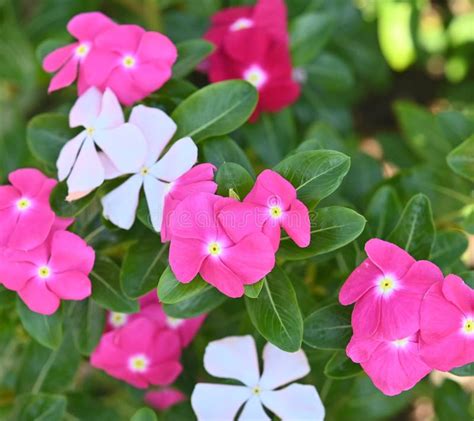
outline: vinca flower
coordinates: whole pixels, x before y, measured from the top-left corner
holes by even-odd
[[[241,408],[240,420],[271,420],[270,416],[266,413],[265,408],[284,420],[306,420],[323,421],[325,410],[315,387],[292,382],[309,374],[310,368],[305,353],[301,350],[294,353],[287,353],[267,342],[263,350],[264,369],[260,374],[257,350],[252,336],[236,336],[214,341],[208,344],[204,357],[204,366],[207,372],[216,377],[237,380],[241,385],[200,383],[196,385],[191,398],[192,407],[199,421],[224,420],[233,420]]]

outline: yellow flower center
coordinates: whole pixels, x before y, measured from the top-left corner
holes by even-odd
[[[86,129],[86,131],[87,135],[91,137],[94,133],[95,132],[95,128],[94,127],[90,127]]]
[[[222,250],[220,244],[216,242],[211,242],[208,246],[208,250],[209,254],[213,256],[217,256],[221,254]]]
[[[277,219],[281,217],[283,212],[280,206],[278,206],[274,205],[276,206],[271,206],[269,210],[270,214],[271,217]]]
[[[128,55],[123,58],[122,62],[124,66],[124,67],[128,68],[132,68],[135,64],[136,62],[135,58],[129,55]]]
[[[253,26],[253,21],[249,19],[245,18],[239,18],[230,26],[230,30],[233,31],[237,31],[249,28]]]
[[[247,69],[243,74],[243,79],[255,86],[258,89],[263,86],[267,79],[267,75],[264,71],[263,69],[256,65],[253,65]]]
[[[393,279],[389,277],[385,277],[379,281],[379,288],[382,293],[386,293],[390,292],[394,289],[395,285],[395,283]]]
[[[86,44],[80,44],[75,50],[75,54],[79,57],[83,58],[84,57],[88,54],[89,50],[89,46]]]
[[[51,273],[50,268],[46,266],[42,266],[38,268],[38,276],[43,279],[45,279],[49,277]]]
[[[391,342],[398,348],[401,348],[407,345],[408,343],[408,338],[404,338],[402,339],[398,339]]]
[[[21,199],[17,201],[16,205],[18,210],[23,211],[27,209],[31,206],[31,201],[25,198],[21,198]]]
[[[463,327],[463,331],[468,334],[474,334],[474,320],[473,318],[469,318],[465,320]]]
[[[141,167],[140,174],[143,176],[145,176],[149,174],[149,168],[147,167],[143,167],[142,169]]]
[[[145,355],[139,354],[140,355],[135,355],[129,358],[129,367],[132,372],[141,373],[143,373],[147,371],[149,365],[149,361],[147,357]]]
[[[259,386],[255,386],[252,390],[252,394],[256,395],[256,396],[260,395],[261,391],[261,388]]]
[[[111,312],[109,320],[112,325],[113,326],[117,328],[122,326],[126,324],[128,317],[126,314],[117,312]]]

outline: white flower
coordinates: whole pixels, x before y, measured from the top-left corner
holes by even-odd
[[[134,222],[138,205],[140,192],[143,185],[153,227],[157,232],[161,230],[165,197],[171,186],[172,182],[191,169],[197,160],[197,148],[191,138],[187,137],[176,141],[162,157],[158,159],[176,131],[176,123],[162,111],[157,109],[140,105],[133,108],[129,122],[139,128],[147,142],[148,148],[145,158],[128,173],[133,175],[117,188],[102,198],[103,216],[122,229],[130,229]]]
[[[146,153],[146,141],[138,128],[124,121],[123,112],[114,93],[108,88],[103,95],[97,88],[93,87],[80,96],[70,111],[69,120],[70,127],[84,126],[84,130],[64,145],[57,161],[58,177],[61,182],[67,178],[68,192],[69,190],[68,200],[75,200],[86,195],[91,191],[102,184],[104,180],[130,171],[143,161]]]
[[[236,336],[226,338],[209,343],[206,349],[204,360],[205,369],[213,376],[239,380],[244,385],[231,385],[200,383],[196,385],[191,398],[191,403],[199,421],[222,421],[233,420],[240,408],[244,405],[239,420],[270,420],[263,407],[268,409],[285,421],[294,420],[324,420],[325,411],[315,386],[294,383],[281,389],[281,387],[305,376],[311,371],[306,356],[302,350],[294,353],[287,353],[268,343],[264,347],[263,353],[264,367],[263,373],[260,377],[258,358],[254,339],[250,336]]]

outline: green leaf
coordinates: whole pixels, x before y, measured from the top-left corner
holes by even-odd
[[[152,409],[145,407],[144,407],[135,412],[135,413],[130,419],[130,421],[158,421],[158,419],[155,413]]]
[[[456,383],[450,380],[445,380],[441,387],[435,389],[434,401],[436,414],[439,421],[450,421],[454,420],[459,421],[470,421],[472,418],[469,412],[470,398],[468,394]]]
[[[187,299],[178,302],[174,304],[164,304],[163,308],[166,314],[175,318],[193,318],[205,313],[208,313],[224,303],[228,297],[221,293],[212,286],[208,285],[199,293],[194,295]]]
[[[216,181],[219,187],[217,194],[228,198],[230,189],[232,189],[242,200],[247,195],[254,185],[254,180],[247,171],[247,170],[238,164],[229,162],[221,165],[216,176]]]
[[[289,352],[295,352],[300,349],[302,343],[303,331],[303,319],[298,304],[295,291],[291,282],[287,275],[280,268],[276,267],[273,271],[267,275],[262,291],[256,299],[246,297],[245,300],[247,308],[251,321],[263,337],[283,350]]]
[[[460,231],[441,231],[437,233],[431,254],[430,260],[437,265],[446,270],[461,257],[468,247],[468,240],[465,234]]]
[[[278,172],[285,178],[292,183],[297,190],[298,198],[304,202],[309,208],[313,208],[324,198],[328,196],[338,188],[349,169],[350,165],[350,158],[340,152],[325,150],[316,150],[318,151],[302,152],[290,156],[278,164],[274,169]]]
[[[0,308],[8,307],[11,306],[15,305],[17,296],[16,292],[8,290],[4,287],[5,286],[0,285]]]
[[[332,94],[347,94],[353,87],[355,83],[354,77],[349,66],[339,56],[324,52],[315,60],[305,67],[308,74],[309,82],[316,87],[321,88],[325,91]]]
[[[244,286],[245,290],[245,296],[253,299],[258,298],[266,281],[266,277],[258,282],[250,285],[246,285]]]
[[[73,335],[75,344],[80,353],[87,356],[89,356],[96,347],[102,335],[104,330],[106,314],[104,310],[91,299],[70,303],[73,307],[72,312],[71,319],[73,326]]]
[[[166,304],[174,304],[191,298],[201,293],[205,290],[211,288],[199,275],[195,279],[188,283],[182,283],[177,280],[170,267],[167,267],[161,276],[158,286],[158,294],[160,301]]]
[[[181,42],[176,45],[178,52],[178,59],[173,68],[173,78],[183,78],[193,71],[197,65],[213,52],[215,48],[213,44],[202,39],[194,39]]]
[[[31,311],[22,301],[18,296],[16,308],[24,328],[34,339],[42,345],[53,350],[59,348],[62,340],[63,332],[62,324],[63,320],[61,308],[53,315],[48,316]]]
[[[435,228],[429,198],[422,194],[417,194],[410,199],[403,212],[395,228],[388,238],[388,240],[403,248],[417,260],[428,259],[435,239]]]
[[[466,365],[452,369],[450,372],[455,375],[465,377],[463,376],[469,377],[474,376],[474,363],[471,363]]]
[[[122,288],[125,294],[132,298],[137,298],[145,294],[155,288],[158,284],[158,282],[167,265],[167,255],[168,245],[162,244],[158,235],[152,237],[139,240],[128,249],[123,262],[120,276]]]
[[[15,406],[9,418],[12,421],[46,421],[63,420],[66,411],[67,401],[65,397],[60,395],[38,394],[26,394],[18,396],[15,400]]]
[[[344,307],[337,303],[316,310],[304,320],[304,335],[303,339],[306,344],[315,348],[327,350],[334,350],[345,349],[349,341],[352,334],[351,319],[351,308]]]
[[[337,351],[330,359],[327,363],[324,369],[324,373],[328,378],[337,379],[345,379],[353,377],[359,375],[362,371],[361,367],[357,364],[353,363],[346,355],[345,351]]]
[[[366,215],[369,225],[372,230],[373,236],[379,238],[384,238],[394,229],[396,222],[399,218],[402,210],[401,204],[396,191],[392,186],[381,186],[372,197],[367,208]]]
[[[109,258],[102,256],[96,256],[96,261],[93,270],[90,275],[92,282],[92,298],[102,306],[109,310],[117,312],[130,313],[138,312],[139,308],[138,303],[127,298],[122,291],[120,284],[120,268]]]
[[[46,40],[40,43],[36,49],[36,57],[38,61],[38,62],[42,62],[47,55],[53,51],[59,48],[63,47],[68,44],[68,42],[62,39],[46,39]]]
[[[278,255],[289,260],[301,260],[333,251],[342,247],[348,244],[359,236],[364,229],[366,222],[364,217],[351,209],[335,206],[318,209],[311,215],[311,241],[309,246],[305,248],[300,248],[286,235],[282,236],[280,247]]]
[[[86,196],[80,199],[72,201],[66,201],[66,197],[68,196],[68,188],[65,181],[57,184],[54,188],[50,196],[50,203],[53,210],[58,216],[67,218],[72,217],[76,217],[91,205],[94,200],[96,193],[96,191],[90,193]]]
[[[237,163],[243,167],[254,177],[254,171],[252,166],[245,153],[233,139],[228,136],[206,139],[201,145],[201,150],[203,157],[202,161],[211,163],[218,167],[220,167],[223,163],[230,162]]]
[[[27,129],[27,139],[28,145],[33,155],[40,160],[50,165],[55,167],[60,151],[67,141],[73,138],[77,131],[72,130],[69,126],[67,116],[62,114],[50,113],[40,114],[32,118],[28,124]]]
[[[197,142],[215,136],[221,136],[230,133],[246,122],[255,108],[258,97],[256,89],[249,83],[241,80],[233,80],[213,84],[201,89],[182,102],[174,111],[171,117],[177,123],[178,128],[174,138],[178,139],[187,136],[192,137]]]
[[[447,161],[449,166],[455,173],[464,177],[474,182],[474,134],[448,154]]]
[[[294,66],[300,66],[309,63],[318,55],[329,40],[335,27],[335,22],[332,16],[327,13],[308,13],[298,17],[291,22],[290,29],[290,42],[293,61]]]

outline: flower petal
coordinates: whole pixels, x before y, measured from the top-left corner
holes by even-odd
[[[306,247],[310,244],[311,236],[311,229],[308,209],[300,200],[295,200],[291,205],[290,209],[284,213],[282,220],[282,226],[292,240],[300,247]]]
[[[372,288],[374,287],[376,281],[384,275],[377,266],[368,258],[361,263],[350,275],[343,285],[339,293],[339,302],[343,305],[350,305],[357,301]]]
[[[239,421],[257,421],[255,420],[262,421],[271,420],[265,412],[265,411],[260,400],[258,396],[252,396],[245,404],[241,414],[239,417]]]
[[[90,279],[83,273],[78,271],[69,271],[58,274],[54,274],[51,278],[47,280],[48,288],[60,298],[67,300],[82,300],[91,295],[92,288]]]
[[[169,388],[165,388],[160,390],[151,390],[145,394],[145,401],[148,405],[153,407],[161,411],[165,410],[187,400],[187,397],[180,391],[176,389]]]
[[[167,188],[166,184],[156,179],[151,176],[146,176],[144,179],[144,187],[145,195],[152,224],[156,232],[159,232],[161,228],[163,218],[163,214],[164,202]]]
[[[56,49],[47,55],[43,60],[42,66],[45,71],[50,73],[55,72],[63,66],[73,53],[74,49],[77,45],[77,43],[72,43]]]
[[[177,279],[181,282],[186,283],[190,282],[196,277],[200,270],[203,262],[207,256],[205,252],[205,245],[202,241],[195,239],[186,239],[176,238],[171,242],[170,249],[169,260],[170,266]]]
[[[83,40],[92,40],[99,32],[104,30],[109,27],[116,25],[111,19],[102,13],[98,12],[79,13],[69,21],[67,25],[67,29],[69,33],[78,39]]]
[[[102,93],[95,87],[91,87],[82,95],[77,99],[70,112],[69,117],[69,123],[70,127],[75,127],[82,126],[87,128],[92,126],[99,115],[101,107],[102,97]]]
[[[371,292],[364,295],[361,299],[356,302],[352,315],[352,325],[355,334],[360,335],[370,336],[376,333],[377,329],[379,328],[381,317],[382,297],[374,293]]]
[[[3,255],[0,260],[0,279],[2,284],[7,288],[14,291],[18,291],[22,289],[29,280],[36,275],[37,269],[35,265],[29,262],[19,262],[10,260]]]
[[[56,164],[58,169],[58,177],[59,181],[63,181],[69,176],[74,165],[75,164],[82,146],[86,138],[86,133],[83,131],[76,136],[65,144],[61,150]]]
[[[20,214],[16,224],[9,238],[8,247],[19,250],[30,250],[39,246],[46,240],[56,218],[54,213],[49,207],[49,203],[47,206],[38,204],[35,205]]]
[[[11,184],[24,195],[31,199],[32,198],[37,198],[45,202],[49,202],[49,195],[56,183],[53,179],[50,179],[37,169],[31,168],[25,168],[23,169],[15,170],[9,174],[8,178]]]
[[[75,234],[67,231],[59,231],[54,233],[51,246],[51,257],[49,261],[49,264],[55,272],[59,273],[67,271],[79,271],[85,274],[89,274],[93,269],[95,258],[95,253],[92,247],[88,246],[86,242],[82,238]]]
[[[181,373],[183,369],[182,365],[177,361],[170,361],[165,363],[156,365],[156,366],[149,369],[146,375],[151,384],[156,385],[160,385],[165,386],[169,385],[174,382]]]
[[[57,72],[51,80],[48,89],[48,93],[61,89],[68,86],[72,84],[76,78],[78,73],[79,62],[73,58],[72,58]]]
[[[244,288],[244,281],[235,273],[226,266],[221,259],[210,256],[203,262],[200,270],[200,274],[204,280],[215,287],[221,292],[229,297],[234,298],[242,297],[245,291]]]
[[[215,377],[235,379],[250,387],[257,386],[260,376],[257,355],[257,351],[254,338],[249,335],[245,336],[233,336],[210,342],[206,348],[204,358],[204,366],[207,372]]]
[[[123,112],[117,97],[111,89],[106,88],[102,96],[100,112],[97,117],[96,121],[94,123],[94,127],[97,129],[107,129],[116,128],[124,124],[124,117]]]
[[[442,291],[445,298],[450,302],[455,305],[467,316],[472,316],[474,312],[474,290],[469,287],[460,277],[452,274],[447,276],[442,284]]]
[[[59,298],[52,292],[48,288],[44,280],[34,277],[28,281],[22,289],[18,293],[20,297],[25,303],[31,311],[46,315],[50,315],[56,312],[60,304]]]
[[[177,55],[177,49],[170,39],[161,33],[148,31],[142,35],[137,51],[137,56],[139,56],[141,61],[147,62],[152,61],[161,61],[171,66],[176,61]]]

